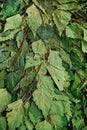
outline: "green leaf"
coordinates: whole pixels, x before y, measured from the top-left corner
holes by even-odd
[[[6,73],[6,71],[2,70],[0,73],[0,88],[3,88],[4,86],[4,80]]]
[[[30,119],[33,123],[34,125],[41,120],[42,116],[41,112],[35,104],[33,101],[32,103],[29,110],[29,115]]]
[[[71,25],[67,26],[66,29],[66,36],[71,38],[82,39],[83,29],[81,25],[77,23],[71,23]],[[78,30],[79,30],[79,31],[78,32]]]
[[[43,41],[39,40],[34,42],[33,41],[32,46],[33,52],[40,55],[40,56],[44,56],[47,52],[46,47]]]
[[[67,129],[78,130],[87,129],[86,125],[87,105],[87,100],[86,102],[87,94],[87,45],[87,20],[86,16],[87,4],[87,0],[12,0],[0,0],[0,63],[0,130],[57,130],[69,130]]]
[[[24,56],[23,55],[19,55],[16,60],[15,62],[14,69],[17,70],[22,69],[20,68],[24,67],[24,63],[25,65],[24,60]]]
[[[69,86],[69,77],[67,72],[66,72],[64,67],[63,67],[61,58],[59,56],[59,52],[57,51],[50,51],[50,53],[48,58],[49,66],[48,64],[47,68],[55,83],[59,89],[59,90],[63,90],[67,87]]]
[[[53,99],[52,92],[53,90],[54,92],[53,87],[53,83],[50,77],[44,77],[46,76],[41,77],[41,78],[38,83],[37,87],[39,88],[36,90],[35,91],[33,94],[33,99],[38,107],[39,107],[40,110],[42,110],[44,116],[46,117],[48,114],[51,107],[52,97]]]
[[[79,3],[76,3],[72,1],[72,3],[70,0],[70,3],[65,3],[61,4],[58,5],[58,9],[64,10],[68,11],[67,10],[74,12],[81,8],[78,4]],[[60,4],[61,2],[62,2],[61,0]],[[65,2],[65,1],[64,0],[64,2]]]
[[[72,64],[69,56],[68,53],[67,53],[62,49],[60,49],[60,53],[59,53],[63,61],[69,64],[70,68],[72,67]],[[66,58],[65,59],[65,57],[66,57]]]
[[[26,40],[22,46],[21,55],[25,56],[24,57],[29,54],[29,50],[28,41],[27,43]],[[21,38],[23,38],[22,35]],[[19,41],[20,43],[20,38]]]
[[[57,113],[61,115],[63,114],[64,111],[63,110],[62,102],[54,100],[56,96],[54,93],[54,92],[52,92],[53,90],[50,90],[50,88],[49,89],[47,87],[49,87],[49,86],[46,86],[46,88],[47,90],[46,90],[43,88],[44,89],[42,92],[41,92],[40,88],[38,89],[41,93],[43,95],[43,101],[44,101],[44,98],[46,98],[46,96],[49,98],[45,99],[46,100],[46,103],[45,102],[43,103],[43,102],[40,102],[43,103],[42,105],[44,104],[44,106],[40,106],[40,103],[38,102],[37,106],[38,105],[38,107],[43,107],[39,109],[42,109],[42,111],[45,117],[45,114],[47,114],[48,111],[48,114],[55,114]],[[44,84],[45,85],[46,82],[43,82]],[[48,91],[45,93],[45,91]],[[47,106],[50,106],[47,108]],[[43,87],[45,87],[44,85]],[[47,93],[49,94],[47,95]],[[41,86],[41,85],[39,87]],[[42,84],[43,85],[43,84]],[[46,85],[47,85],[47,84]],[[45,91],[44,90],[45,90]],[[38,95],[39,96],[39,95]],[[59,99],[58,99],[59,100]],[[37,103],[37,102],[36,103]],[[45,111],[46,110],[46,111]],[[58,110],[58,111],[57,111]]]
[[[19,30],[20,29],[16,29],[11,31],[7,34],[9,35],[3,36],[2,34],[1,32],[0,38],[0,42],[2,42],[13,39],[15,35],[16,35]]]
[[[18,12],[20,11],[18,10],[22,10],[20,9],[24,7],[24,2],[20,0],[16,0],[12,1],[13,0],[6,0],[8,1],[4,2],[4,6],[2,10],[1,15],[2,13],[4,17],[8,17],[14,15]]]
[[[80,127],[81,129],[83,125],[84,127],[84,119],[83,119],[79,117],[75,118],[73,118],[72,121],[73,127],[77,129],[78,130]]]
[[[52,6],[53,2],[53,0],[47,1],[43,2],[45,1],[37,0],[33,0],[37,7],[39,7],[44,14],[45,14],[48,19],[51,18],[52,18],[52,14],[54,10],[54,7]]]
[[[4,111],[7,106],[11,101],[11,96],[7,90],[5,89],[0,89],[0,113]]]
[[[36,126],[36,130],[53,130],[53,128],[51,124],[45,120],[44,121],[37,124]]]
[[[62,33],[65,29],[71,18],[71,14],[68,12],[67,12],[60,10],[56,10],[53,14],[53,18],[54,22],[56,25],[58,29],[60,37],[62,34]]]
[[[75,70],[80,69],[82,66],[82,62],[79,56],[74,52],[72,52],[70,56],[70,57],[72,64],[72,69]]]
[[[67,121],[66,117],[62,117],[58,115],[51,115],[51,119],[54,125],[55,129],[59,129],[59,130],[64,128],[64,126],[67,126]]]
[[[47,66],[45,62],[43,62],[40,67],[39,72],[38,70],[38,75],[41,76],[46,75],[47,71],[47,67],[46,69]]]
[[[23,123],[19,128],[18,130],[26,130],[26,127]]]
[[[82,51],[85,53],[87,53],[87,42],[86,41],[82,41]]]
[[[7,88],[11,91],[16,85],[20,79],[19,75],[15,74],[17,73],[11,72],[13,73],[8,73],[5,79],[7,86]]]
[[[19,31],[16,38],[17,43],[17,47],[20,48],[21,44],[23,41],[24,34],[23,30],[21,31]],[[26,44],[26,42],[24,43]],[[24,44],[23,43],[23,45],[24,45]],[[27,45],[25,45],[25,46],[26,46]]]
[[[4,50],[0,50],[0,62],[1,62],[5,61],[8,57],[9,56],[9,52]]]
[[[60,42],[61,46],[62,48],[63,46],[63,48],[66,52],[70,52],[72,48],[72,39],[71,39],[67,37],[62,37]]]
[[[79,69],[78,72],[79,75],[85,78],[87,77],[87,70],[85,70]]]
[[[83,114],[81,110],[79,109],[81,109],[81,105],[79,104],[77,104],[77,105],[73,107],[73,116],[71,121],[72,121],[73,128],[75,128],[77,130],[81,128],[82,129],[85,125],[83,117]]]
[[[72,50],[79,58],[82,63],[84,60],[84,56],[82,52],[83,51],[78,50],[80,49],[74,48]]]
[[[74,80],[73,84],[71,88],[72,90],[76,90],[79,86],[81,82],[80,78],[75,72],[74,76]]]
[[[22,100],[20,100],[22,99],[18,100],[8,105],[8,109],[6,110],[10,111],[6,113],[8,114],[6,115],[8,123],[9,129],[10,130],[14,130],[20,126],[23,122],[24,111],[23,104]]]
[[[50,50],[49,56],[48,59],[49,64],[59,69],[61,69],[62,65],[62,61],[59,55],[59,52],[57,51]]]
[[[37,33],[42,40],[47,43],[48,43],[51,38],[53,34],[53,27],[52,29],[51,25],[47,24],[43,24],[38,28]]]
[[[87,29],[84,29],[84,40],[87,41]]]
[[[25,122],[26,128],[29,130],[33,130],[34,127],[31,121],[27,118],[26,117]]]
[[[26,87],[31,84],[34,78],[36,73],[33,71],[29,72],[31,71],[27,71],[27,72],[23,78],[18,82],[16,86],[13,90],[13,91],[18,89],[21,88]],[[31,76],[30,74],[31,72]]]
[[[79,89],[78,91],[81,90],[83,90],[85,87],[86,89],[87,81],[85,81]],[[84,89],[84,91],[85,91],[85,90]]]
[[[15,15],[6,19],[7,22],[6,22],[5,26],[4,31],[6,31],[10,29],[10,30],[15,29],[20,27],[22,21],[22,17],[18,14],[16,15]]]
[[[57,114],[62,117],[62,116],[66,116],[68,121],[72,115],[71,107],[71,103],[69,99],[66,95],[62,94],[60,95],[53,95],[53,101],[51,106],[50,113],[51,114],[53,115],[54,113],[54,115]],[[54,101],[54,99],[55,99],[55,100]]]
[[[26,56],[26,60],[25,69],[35,66],[39,66],[41,63],[41,59],[39,55],[35,55],[34,57],[32,56]]]
[[[9,57],[8,59],[4,61],[1,63],[0,64],[0,70],[1,70],[5,69],[9,67]]]
[[[48,112],[52,115],[57,114],[60,116],[63,116],[64,114],[64,107],[62,103],[62,101],[60,101],[61,99],[53,101],[52,101],[50,110],[49,111],[51,112]],[[56,95],[55,94],[55,96],[56,96]]]
[[[26,11],[26,12],[28,15],[28,22],[29,26],[34,33],[36,32],[38,28],[42,23],[42,21],[39,10],[38,10],[34,4],[33,5],[29,7]]]
[[[42,109],[42,112],[45,118],[46,118],[48,114],[58,114],[62,116],[63,116],[64,113],[66,113],[68,119],[71,115],[70,102],[67,96],[64,96],[55,94],[54,89],[55,91],[53,83],[50,77],[46,76],[41,76],[41,77],[38,82],[37,87],[38,89],[34,91],[33,95],[33,99],[36,104],[41,111]]]
[[[6,124],[7,126],[6,122],[6,118],[2,116],[0,118],[0,130],[6,130]]]

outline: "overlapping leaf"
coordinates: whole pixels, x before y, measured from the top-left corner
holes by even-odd
[[[59,89],[60,90],[64,90],[67,86],[68,88],[69,82],[69,78],[68,73],[67,73],[62,65],[62,61],[60,57],[59,58],[59,53],[56,51],[50,51],[50,53],[48,59],[49,65],[47,67],[48,70],[55,83]]]
[[[71,116],[70,103],[67,97],[65,96],[62,100],[62,96],[60,95],[57,96],[54,92],[54,86],[52,81],[49,76],[48,78],[44,76],[42,77],[41,78],[39,82],[38,83],[38,87],[37,85],[38,89],[33,93],[33,97],[36,104],[38,105],[39,109],[41,109],[43,113],[44,117],[47,117],[48,114],[60,114],[58,115],[63,116],[64,113],[68,113],[69,117]],[[64,108],[64,106],[66,107],[67,105],[67,109]]]
[[[45,120],[46,121],[41,122],[36,125],[36,130],[43,130],[44,129],[45,130],[50,129],[48,130],[53,130],[53,129],[50,123]]]
[[[11,102],[11,96],[9,92],[5,89],[0,89],[0,113],[4,111],[9,103]]]
[[[10,91],[14,88],[20,79],[20,77],[15,73],[9,73],[6,77],[5,82],[6,80],[7,87]]]
[[[32,43],[32,48],[34,53],[41,55],[39,56],[44,56],[47,52],[46,47],[43,41],[41,40],[37,41],[36,41]]]
[[[8,125],[10,130],[14,130],[20,126],[22,124],[23,120],[24,112],[23,103],[21,99],[8,105],[8,109],[9,113],[8,111],[7,116]]]
[[[87,20],[86,16],[87,8],[87,0],[77,0],[39,0],[5,0],[7,1],[0,0],[0,11],[1,9],[0,18],[0,130],[7,130],[5,129],[14,130],[34,130],[32,129],[41,130],[69,130],[73,129],[78,130],[86,130],[87,110],[87,100],[86,102],[87,94],[87,88],[86,90],[87,82]]]
[[[16,15],[15,15],[9,18],[7,18],[7,21],[5,25],[4,31],[15,29],[19,27],[20,27],[22,21],[22,17],[18,14]]]
[[[7,128],[6,123],[6,118],[2,116],[0,118],[0,129],[2,130],[6,130],[6,126]]]
[[[80,39],[82,38],[83,30],[82,28],[79,24],[75,23],[70,24],[72,25],[67,26],[66,30],[66,34],[68,37]],[[78,32],[78,30],[79,30],[79,31]]]
[[[56,10],[53,14],[53,18],[54,22],[56,25],[58,29],[60,37],[62,33],[66,27],[66,26],[69,22],[71,18],[71,14],[68,12],[67,12],[60,10]]]
[[[26,12],[28,15],[28,22],[29,26],[32,30],[32,31],[36,32],[38,28],[42,23],[42,19],[41,18],[40,13],[34,4],[26,10]]]
[[[87,30],[85,28],[84,31],[84,40],[87,41]]]
[[[23,8],[25,6],[24,1],[18,0],[10,1],[12,0],[7,0],[4,4],[4,8],[2,10],[2,12],[1,12],[4,17],[9,17],[13,15],[14,15],[22,9],[20,8]]]

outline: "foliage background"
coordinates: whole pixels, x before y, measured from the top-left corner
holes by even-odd
[[[0,0],[0,130],[87,130],[87,87],[87,24],[87,0]]]

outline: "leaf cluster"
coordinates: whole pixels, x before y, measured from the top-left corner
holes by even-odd
[[[85,0],[47,0],[5,0],[0,2],[0,64],[0,130],[63,130],[87,130],[87,100],[86,102],[87,94],[87,20],[86,16],[87,10],[87,1]]]

